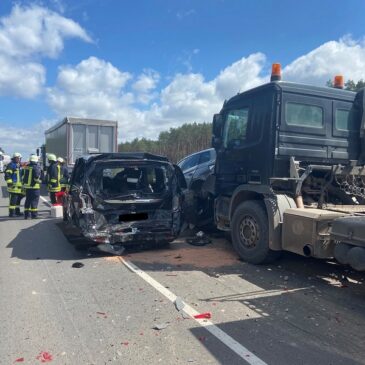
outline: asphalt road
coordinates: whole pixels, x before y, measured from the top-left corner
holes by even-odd
[[[166,249],[130,250],[122,258],[76,251],[70,242],[73,238],[72,232],[58,220],[50,219],[48,206],[42,201],[39,208],[41,219],[26,221],[20,218],[8,218],[6,192],[3,185],[0,202],[0,364],[36,364],[46,362],[57,364],[233,364],[365,364],[365,303],[364,274],[355,273],[332,262],[318,261],[288,254],[271,266],[253,266],[238,260],[229,243],[222,238],[214,237],[212,244],[202,247],[187,246],[182,237]],[[186,314],[211,312],[211,319],[197,321]],[[177,310],[173,301],[177,295],[185,305],[185,315]],[[80,269],[71,267],[76,262],[84,264]],[[165,327],[156,331],[155,326]],[[340,280],[343,274],[348,280]]]

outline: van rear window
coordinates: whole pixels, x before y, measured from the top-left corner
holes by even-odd
[[[286,104],[285,111],[286,121],[287,125],[294,126],[306,127],[315,128],[323,128],[323,110],[321,107],[313,105],[303,104],[299,103],[287,102]]]

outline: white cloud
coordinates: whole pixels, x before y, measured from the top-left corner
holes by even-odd
[[[79,24],[48,9],[37,5],[24,6],[14,5],[10,14],[0,18],[0,67],[1,71],[0,80],[0,95],[7,95],[31,98],[40,94],[45,83],[45,69],[39,61],[42,57],[56,58],[64,48],[64,40],[67,38],[77,38],[90,43],[91,39],[86,32]],[[10,72],[4,72],[8,70],[13,70]]]
[[[181,20],[187,17],[195,15],[196,13],[195,9],[188,9],[190,10],[181,11],[177,12],[176,17],[180,20]]]
[[[54,124],[54,121],[46,121],[46,120],[34,125],[30,129],[22,128],[17,128],[10,125],[2,124],[0,130],[0,139],[1,143],[0,146],[4,149],[6,153],[11,154],[15,152],[20,152],[23,156],[23,160],[26,161],[31,153],[35,153],[37,147],[40,147],[44,142],[44,131]]]
[[[15,65],[13,60],[0,54],[0,96],[14,95],[25,98],[31,98],[36,95],[40,94],[42,90],[42,86],[45,82],[45,77],[46,71],[42,64],[31,62],[22,62]]]
[[[283,70],[283,76],[285,80],[313,84],[324,86],[328,80],[333,78],[336,74],[340,74],[344,75],[345,79],[351,79],[356,81],[365,78],[365,45],[363,40],[359,41],[354,41],[348,36],[336,41],[331,41],[327,42],[305,55],[298,58],[288,65]]]
[[[152,70],[145,70],[137,79],[132,86],[132,87],[136,92],[141,93],[145,93],[149,92],[154,89],[155,89],[157,84],[160,79],[160,76],[156,71]]]
[[[36,5],[32,5],[28,7],[15,5],[9,15],[0,19],[0,47],[1,53],[11,57],[22,58],[37,55],[45,56],[53,58],[57,57],[64,47],[64,39],[72,37],[79,38],[87,42],[91,42],[91,39],[80,25],[72,20],[64,17],[46,8]]]
[[[217,94],[222,98],[228,98],[237,93],[262,84],[267,79],[260,76],[262,72],[266,58],[264,54],[260,53],[255,53],[246,58],[242,58],[238,61],[227,67],[221,72],[215,80],[216,90]]]
[[[68,90],[69,94],[87,94],[95,92],[118,96],[122,88],[126,85],[127,81],[132,77],[128,72],[121,72],[110,63],[95,57],[91,57],[80,62],[76,67],[68,66],[62,66],[59,68],[59,72],[57,80],[57,85],[62,89]]]

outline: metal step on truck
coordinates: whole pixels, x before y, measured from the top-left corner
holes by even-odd
[[[335,258],[342,264],[348,264],[356,270],[365,271],[365,117],[364,108],[365,102],[364,89],[356,93],[343,89],[343,76],[336,76],[334,87],[320,87],[282,81],[280,64],[273,64],[271,82],[239,94],[224,102],[221,113],[214,115],[212,145],[216,150],[217,156],[214,172],[203,185],[203,190],[214,197],[214,221],[219,230],[230,231],[234,248],[243,260],[256,264],[272,261],[282,251],[289,251],[305,256],[324,259]]]

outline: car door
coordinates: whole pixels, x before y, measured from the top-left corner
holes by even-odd
[[[193,176],[193,180],[202,180],[204,181],[207,177],[209,175],[214,171],[215,159],[216,157],[215,150],[207,150],[199,153],[199,163],[197,167]]]

